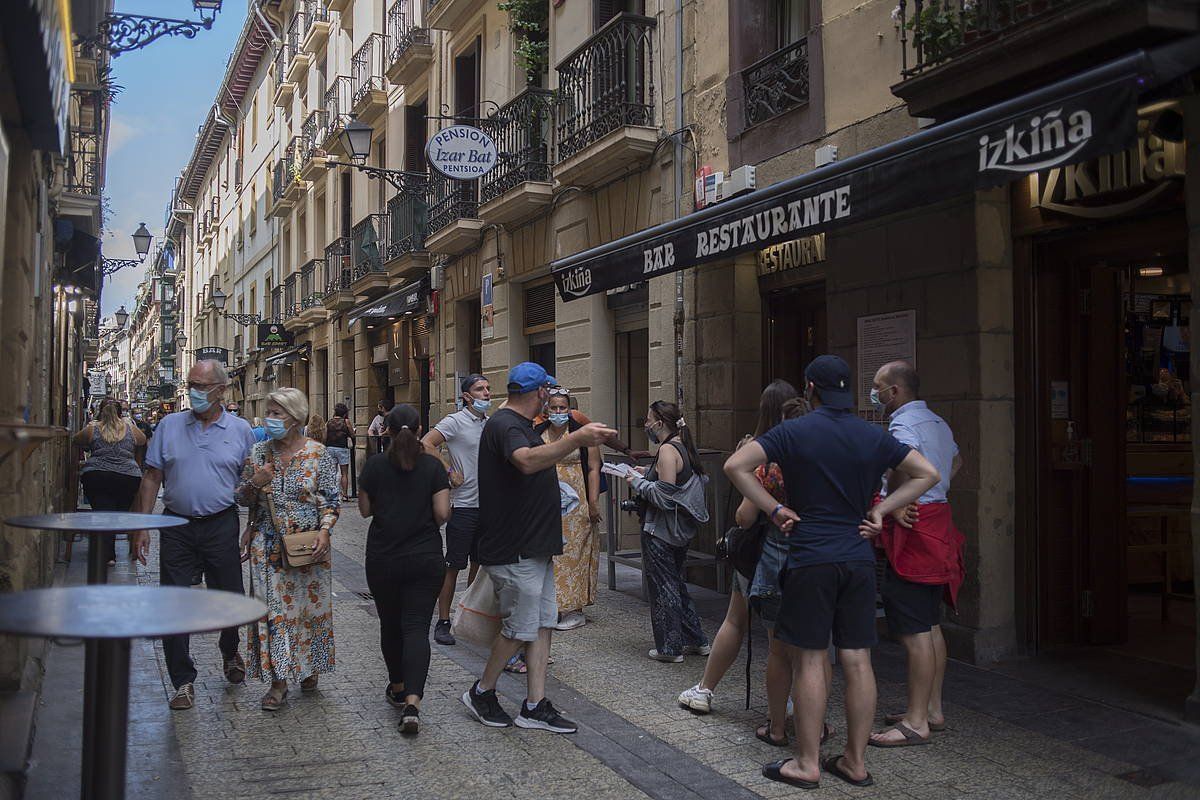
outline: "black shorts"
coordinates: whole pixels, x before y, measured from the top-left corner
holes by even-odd
[[[874,563],[860,561],[787,568],[781,579],[783,593],[775,629],[775,637],[787,644],[804,649],[825,650],[831,639],[838,649],[864,649],[873,647],[877,642],[875,623],[876,615],[876,584]]]
[[[942,599],[945,588],[944,584],[920,584],[909,581],[897,575],[889,564],[886,570],[882,592],[883,604],[890,632],[895,636],[913,635],[930,631],[932,627],[940,624]]]
[[[468,566],[468,559],[477,563],[477,546],[479,515],[478,508],[457,507],[452,510],[451,517],[446,526],[446,550],[445,561],[447,569],[462,570]]]

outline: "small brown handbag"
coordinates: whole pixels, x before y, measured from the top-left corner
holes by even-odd
[[[302,531],[290,533],[283,533],[286,529],[281,523],[276,513],[272,494],[266,494],[269,511],[275,528],[281,535],[281,551],[284,563],[289,568],[296,568],[324,562],[318,562],[313,554],[316,546],[316,541],[321,530]]]

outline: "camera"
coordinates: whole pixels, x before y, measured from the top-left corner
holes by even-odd
[[[629,513],[637,513],[639,510],[639,502],[634,499],[621,500],[619,504],[620,510]]]

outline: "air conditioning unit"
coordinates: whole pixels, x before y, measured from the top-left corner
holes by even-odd
[[[716,198],[718,202],[752,191],[756,188],[756,167],[752,165],[745,165],[730,172],[728,176],[717,187],[717,194]]]

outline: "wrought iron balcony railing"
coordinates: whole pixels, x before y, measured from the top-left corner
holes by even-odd
[[[480,202],[485,203],[503,195],[525,181],[550,182],[552,178],[555,93],[551,90],[529,87],[499,109],[491,119],[494,123],[488,130],[496,141],[499,154],[496,167],[480,179]]]
[[[303,0],[300,13],[303,15],[303,31],[301,37],[301,41],[307,36],[309,29],[314,22],[329,22],[329,12],[324,0]]]
[[[105,105],[100,91],[72,89],[70,96],[70,108],[69,151],[63,188],[68,192],[86,195],[99,195],[101,190],[101,143]]]
[[[353,101],[356,105],[371,92],[384,90],[385,59],[387,55],[387,38],[385,34],[376,32],[369,35],[363,44],[354,54],[352,58]]]
[[[742,73],[745,103],[745,123],[747,127],[755,125],[808,103],[809,97],[809,71],[808,44],[806,38],[788,45],[745,69]]]
[[[283,322],[283,306],[282,287],[277,286],[271,290],[270,299],[270,317],[272,322]]]
[[[274,63],[276,86],[287,81],[287,74],[291,60],[295,52],[295,46],[289,33],[278,46],[274,59]]]
[[[350,76],[338,76],[332,79],[324,96],[324,108],[326,120],[325,135],[327,144],[330,139],[338,135],[351,120],[354,99],[353,80]]]
[[[318,108],[310,113],[303,123],[301,130],[301,143],[302,163],[306,164],[313,156],[315,151],[320,151],[324,149],[327,125],[327,111],[323,108]]]
[[[272,197],[275,201],[282,197],[287,185],[285,178],[290,180],[290,172],[286,170],[285,160],[281,157],[272,167]]]
[[[427,235],[431,235],[460,219],[478,217],[478,206],[476,182],[457,181],[449,179],[439,174],[432,174],[430,178],[429,190],[427,195],[428,215],[428,228]]]
[[[285,34],[285,41],[292,57],[299,53],[302,47],[305,31],[307,26],[305,20],[305,14],[302,7],[292,15]],[[290,68],[290,63],[284,68]]]
[[[302,310],[320,305],[324,295],[326,286],[325,261],[322,257],[308,261],[302,266],[300,272],[300,304]]]
[[[902,55],[902,77],[910,78],[933,66],[945,62],[1063,8],[1085,4],[1096,0],[899,0],[894,14],[901,31]]]
[[[389,232],[387,213],[369,215],[353,227],[351,233],[351,266],[353,279],[357,280],[372,272],[384,272],[383,264],[388,250],[387,236]]]
[[[297,291],[298,273],[291,273],[286,278],[283,285],[284,292],[283,297],[283,311],[285,318],[290,318],[296,316],[301,311],[297,298]]]
[[[557,157],[560,162],[573,156],[611,132],[625,126],[652,126],[654,122],[655,93],[653,53],[653,32],[656,24],[653,18],[622,12],[558,64],[560,103],[557,130]]]
[[[415,13],[413,5],[414,0],[396,0],[388,10],[387,27],[390,46],[389,62],[398,61],[414,44],[431,44],[430,29],[415,26]]]
[[[327,277],[325,288],[326,295],[334,294],[340,291],[348,290],[352,282],[352,274],[350,258],[351,241],[349,237],[340,237],[325,248],[325,266]]]
[[[388,217],[390,221],[390,230],[387,260],[392,260],[409,253],[423,250],[428,221],[428,211],[427,198],[423,192],[402,192],[393,197],[388,204]]]

